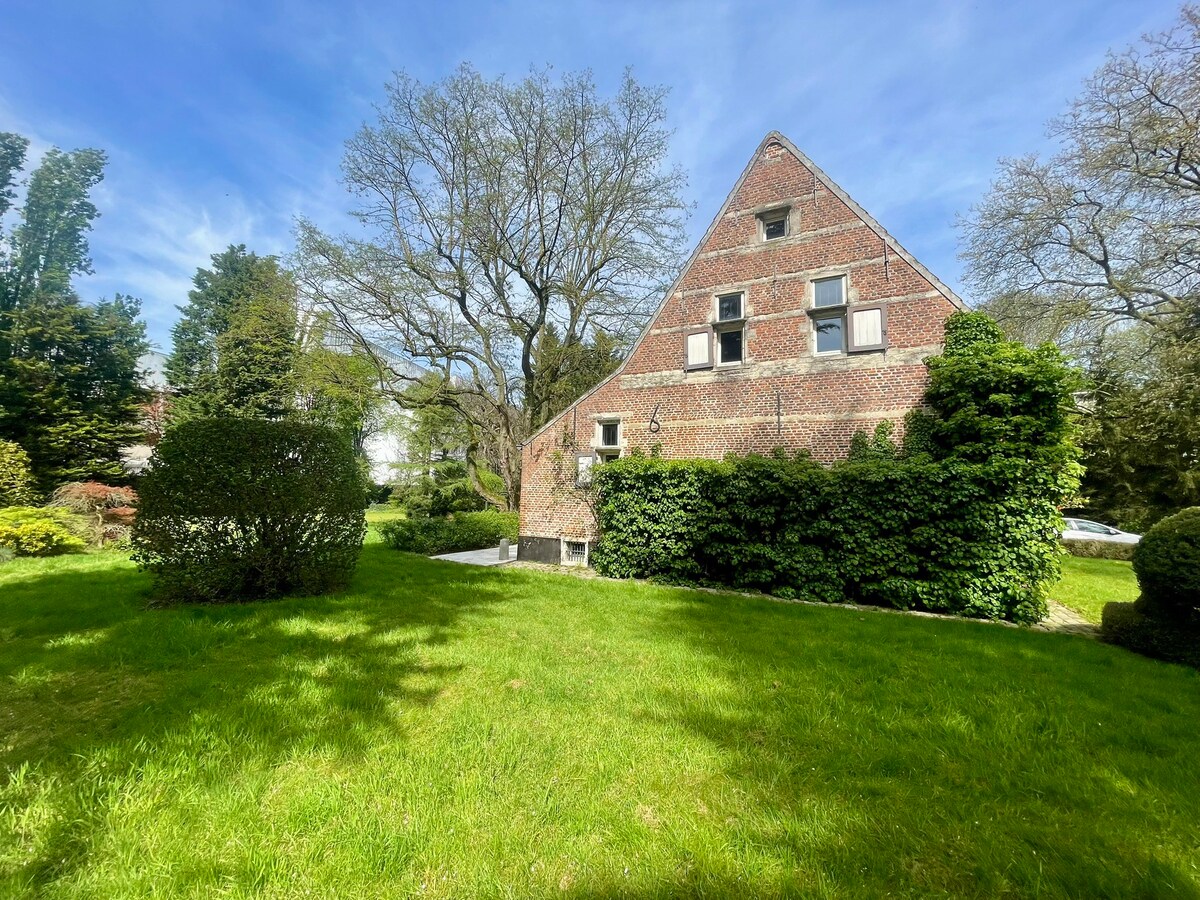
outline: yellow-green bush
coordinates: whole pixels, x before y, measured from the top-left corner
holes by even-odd
[[[86,547],[86,542],[80,533],[83,524],[74,516],[62,510],[18,506],[0,509],[0,546],[8,549],[18,556],[40,557],[82,552]]]

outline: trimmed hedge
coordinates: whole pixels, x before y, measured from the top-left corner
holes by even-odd
[[[1004,340],[998,325],[981,312],[958,312],[947,320],[944,354],[926,360],[930,376],[925,407],[908,415],[902,448],[892,444],[888,423],[851,441],[850,458],[827,469],[806,456],[728,457],[724,462],[630,457],[607,464],[594,471],[595,506],[601,539],[591,559],[602,574],[759,589],[787,597],[802,596],[829,602],[849,601],[1025,622],[1035,622],[1046,614],[1048,588],[1059,577],[1061,517],[1056,508],[1077,489],[1079,472],[1072,395],[1081,382],[1053,345],[1031,348]]]
[[[156,576],[156,592],[162,601],[224,602],[296,594],[319,594],[346,584],[356,564],[365,532],[366,484],[349,440],[334,430],[310,423],[240,419],[196,419],[172,427],[160,442],[139,487],[140,503],[132,534],[135,561]]]
[[[1155,659],[1184,664],[1200,669],[1200,627],[1184,625],[1145,614],[1141,601],[1134,603],[1111,602],[1105,605],[1102,612],[1101,638],[1105,641]]]
[[[591,558],[600,573],[614,577],[650,577],[672,582],[724,585],[834,603],[845,601],[1033,623],[1045,615],[1047,591],[1059,574],[1058,517],[1049,494],[1041,488],[1037,470],[1012,459],[983,464],[924,457],[847,462],[826,468],[806,457],[730,457],[723,461],[671,460],[632,455],[596,470],[597,512],[602,538]]]
[[[1138,578],[1143,603],[1148,613],[1161,618],[1184,622],[1200,616],[1200,507],[1192,507],[1159,521],[1143,537],[1133,553],[1133,568]]]
[[[379,525],[378,529],[385,543],[393,549],[427,555],[490,548],[506,538],[515,546],[518,532],[518,513],[484,510],[486,511],[458,513],[448,518],[421,518],[392,520]]]
[[[1071,539],[1062,541],[1063,548],[1073,556],[1085,558],[1093,558],[1124,561],[1132,560],[1135,544],[1127,544],[1109,541]]]

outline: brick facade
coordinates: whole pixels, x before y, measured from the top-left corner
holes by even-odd
[[[904,250],[867,214],[783,136],[773,133],[765,138],[664,302],[619,370],[535,434],[523,449],[519,556],[544,559],[558,554],[559,539],[593,541],[597,534],[585,492],[576,488],[577,456],[603,453],[601,422],[617,422],[619,452],[660,447],[664,457],[720,458],[727,454],[805,448],[826,463],[845,456],[854,431],[873,429],[883,419],[900,423],[907,412],[920,404],[928,375],[922,359],[940,350],[945,320],[962,302]],[[843,315],[863,324],[857,331],[874,336],[867,319],[885,324],[884,348],[817,354],[814,331],[814,279],[842,276]],[[735,293],[743,295],[742,360],[738,364],[716,365],[717,296]],[[687,335],[694,334],[697,354],[708,341],[713,366],[688,368]],[[782,218],[786,209],[786,235],[767,239],[765,223]],[[843,330],[855,328],[843,318]]]

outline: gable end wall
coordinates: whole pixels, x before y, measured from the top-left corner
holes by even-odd
[[[722,458],[725,454],[806,449],[824,463],[845,457],[852,435],[888,419],[900,425],[906,413],[920,405],[928,378],[923,359],[940,351],[946,319],[961,303],[904,251],[782,137],[769,134],[638,344],[618,372],[533,436],[523,449],[519,557],[553,562],[561,538],[595,541],[595,523],[585,492],[575,488],[576,456],[594,451],[600,420],[620,419],[620,452],[658,448],[668,458]],[[816,356],[812,344],[812,279],[836,274],[847,276],[849,306],[880,305],[886,307],[887,349],[833,356]],[[687,371],[684,346],[687,334],[707,329],[715,317],[715,296],[739,290],[745,294],[745,357],[742,365]],[[789,236],[764,243],[759,232],[762,211],[789,207]]]

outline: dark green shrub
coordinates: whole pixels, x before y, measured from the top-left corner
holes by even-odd
[[[1073,556],[1085,558],[1093,558],[1126,561],[1131,561],[1136,545],[1119,543],[1110,541],[1086,540],[1072,540],[1062,540],[1062,547]]]
[[[492,509],[476,512],[457,513],[452,517],[437,517],[394,520],[382,523],[378,529],[385,543],[394,549],[426,555],[481,549],[493,547],[505,538],[515,545],[518,531],[518,513],[502,513]]]
[[[35,481],[31,472],[29,456],[20,445],[9,441],[0,441],[0,507],[19,506],[28,506],[35,502],[36,496]]]
[[[1189,665],[1200,669],[1200,627],[1183,625],[1145,614],[1138,608],[1140,604],[1113,602],[1105,605],[1102,612],[1101,638],[1105,641],[1152,658]]]
[[[87,524],[82,518],[62,509],[16,506],[0,509],[0,547],[7,548],[14,556],[42,557],[81,552],[87,547]]]
[[[1029,622],[1044,616],[1047,590],[1058,574],[1057,514],[1052,502],[1024,486],[1024,467],[1007,460],[980,465],[957,461],[873,459],[826,468],[806,457],[730,457],[723,461],[663,460],[634,455],[601,466],[594,474],[601,539],[591,558],[599,572],[614,577],[648,577],[680,583],[719,584],[829,602],[847,601]]]
[[[1061,517],[1056,508],[1079,484],[1070,397],[1079,381],[1053,346],[1033,350],[1005,341],[997,326],[983,314],[957,313],[947,322],[945,354],[931,359],[927,407],[908,416],[903,453],[891,443],[889,427],[853,437],[848,460],[827,469],[807,457],[730,457],[722,462],[628,457],[599,467],[593,476],[600,541],[591,558],[602,574],[750,588],[832,602],[851,601],[1032,623],[1045,615],[1048,590],[1059,575]]]
[[[140,502],[132,536],[134,559],[156,576],[156,592],[163,601],[223,602],[276,596],[288,593],[317,594],[346,584],[355,567],[365,531],[365,484],[349,441],[334,430],[310,423],[240,419],[198,419],[176,425],[162,438],[140,486]]]
[[[1139,582],[1142,602],[1147,613],[1161,618],[1187,622],[1200,614],[1200,507],[1192,507],[1160,521],[1145,534],[1133,552],[1133,567]]]

